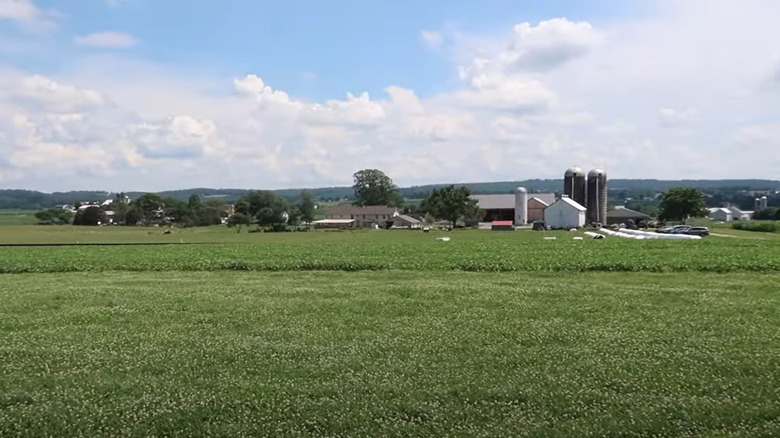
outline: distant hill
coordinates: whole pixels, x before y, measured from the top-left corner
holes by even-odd
[[[664,191],[672,187],[687,186],[698,188],[704,191],[771,191],[780,190],[780,181],[747,179],[743,180],[665,180],[643,179],[611,179],[608,184],[610,192],[623,196],[627,196],[634,192],[649,193]],[[72,204],[83,201],[102,201],[116,195],[103,191],[78,191],[47,193],[25,190],[0,190],[0,209],[17,209],[30,210],[53,207],[57,205]],[[563,182],[559,179],[533,179],[522,181],[486,182],[472,183],[456,183],[468,187],[475,194],[512,193],[516,187],[523,186],[531,192],[561,192]],[[180,190],[157,192],[160,196],[186,200],[194,193],[205,199],[221,199],[228,203],[234,202],[250,190],[242,189],[193,188]],[[318,198],[325,201],[348,199],[353,195],[351,187],[308,188]],[[449,184],[433,184],[428,185],[405,187],[400,189],[402,196],[408,199],[419,199],[424,197],[434,189],[442,187]],[[285,189],[273,191],[291,200],[296,200],[303,189]],[[146,192],[125,192],[132,200]]]

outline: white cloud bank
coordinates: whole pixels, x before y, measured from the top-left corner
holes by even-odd
[[[272,188],[349,184],[354,171],[367,167],[381,168],[401,184],[518,179],[559,176],[570,165],[605,167],[612,177],[697,178],[780,178],[780,84],[776,79],[780,42],[773,17],[780,16],[780,3],[758,0],[738,2],[719,1],[661,3],[665,8],[650,18],[604,27],[558,18],[536,23],[519,23],[503,39],[453,51],[453,72],[461,84],[447,92],[423,97],[408,89],[389,85],[381,97],[360,93],[324,102],[312,102],[292,96],[253,74],[223,81],[234,86],[231,95],[214,96],[198,79],[118,58],[67,77],[50,77],[0,69],[0,185],[49,190],[92,188],[115,190],[157,190],[198,186]]]

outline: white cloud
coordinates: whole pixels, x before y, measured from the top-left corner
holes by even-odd
[[[442,46],[444,42],[444,38],[439,32],[433,31],[421,30],[421,38],[424,44],[428,47],[432,49],[437,49]]]
[[[381,93],[354,92],[343,98],[312,102],[267,84],[259,74],[215,80],[185,71],[177,71],[112,54],[85,58],[66,76],[47,76],[0,70],[0,177],[6,186],[43,189],[102,188],[113,190],[145,190],[200,186],[271,188],[350,184],[351,173],[366,166],[382,168],[402,185],[411,184],[557,177],[569,165],[606,167],[612,177],[683,178],[777,177],[779,89],[766,86],[777,65],[774,18],[780,15],[780,3],[752,0],[749,7],[724,0],[715,0],[711,9],[694,8],[687,2],[668,2],[646,18],[599,27],[587,23],[555,19],[512,27],[504,38],[454,38],[452,70],[460,81],[439,94],[418,94],[412,89],[390,85]],[[213,90],[229,88],[232,80],[232,93],[215,94]]]
[[[135,38],[130,34],[110,31],[105,31],[81,36],[77,36],[74,40],[77,44],[85,46],[100,48],[127,49],[134,46],[137,42]]]
[[[57,27],[56,19],[58,15],[54,10],[43,10],[32,0],[0,0],[0,20],[8,20],[16,22],[32,30],[43,31],[50,31]]]

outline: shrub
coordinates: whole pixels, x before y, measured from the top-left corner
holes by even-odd
[[[774,232],[778,229],[774,222],[759,222],[751,221],[749,222],[735,222],[732,226],[734,229],[747,231],[762,232]]]

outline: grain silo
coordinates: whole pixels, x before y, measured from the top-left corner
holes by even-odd
[[[527,190],[522,187],[517,187],[515,194],[515,225],[523,225],[527,224],[528,220],[528,197]]]
[[[754,209],[755,211],[760,210],[761,206],[761,202],[760,198],[755,198],[754,203]]]
[[[583,206],[586,206],[586,176],[584,171],[578,167],[572,167],[567,169],[564,176],[564,189],[563,193],[576,202]]]
[[[767,209],[768,207],[768,200],[767,196],[762,196],[760,199],[760,208],[763,209]]]
[[[605,171],[601,169],[592,169],[587,176],[587,223],[598,223],[605,224],[607,211],[607,175]]]

